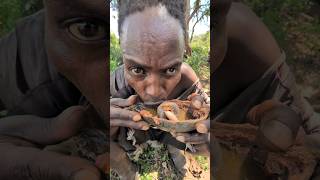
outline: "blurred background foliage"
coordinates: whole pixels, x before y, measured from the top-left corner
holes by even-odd
[[[287,61],[296,78],[298,84],[304,97],[306,97],[313,104],[315,109],[320,112],[320,78],[319,74],[320,68],[320,0],[245,0],[241,0],[245,3],[252,8],[252,9],[262,20],[270,30],[279,44],[281,49],[285,51],[287,57]]]
[[[16,21],[22,17],[24,17],[34,13],[35,12],[41,9],[43,6],[42,0],[1,0],[0,3],[0,37],[7,33],[13,29],[16,23]]]

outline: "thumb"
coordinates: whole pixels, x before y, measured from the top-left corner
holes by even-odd
[[[82,106],[72,106],[64,111],[58,116],[55,118],[51,119],[47,128],[48,130],[48,136],[51,137],[51,140],[53,143],[61,141],[69,138],[73,136],[78,133],[79,130],[86,125],[89,119],[86,112],[84,107]]]
[[[76,134],[80,128],[85,125],[86,118],[86,114],[84,110],[84,107],[80,106],[74,106],[69,108],[62,112],[59,116],[52,118],[45,118],[34,116],[29,115],[23,116],[16,116],[17,122],[21,122],[19,127],[22,132],[18,136],[33,142],[36,143],[45,145],[54,144],[58,142],[66,139]],[[27,123],[24,126],[23,122]]]

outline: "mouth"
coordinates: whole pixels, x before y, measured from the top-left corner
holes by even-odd
[[[164,102],[164,100],[160,100],[162,101],[152,102],[148,101],[150,102],[144,102],[143,104],[147,107],[156,107],[160,105],[160,104]]]

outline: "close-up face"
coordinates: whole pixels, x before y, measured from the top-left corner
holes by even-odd
[[[164,6],[160,5],[156,7],[149,7],[141,12],[137,12],[126,17],[122,26],[120,40],[123,53],[123,59],[125,70],[125,77],[128,83],[136,92],[143,102],[156,102],[167,99],[181,79],[181,67],[183,58],[184,46],[183,29],[179,22],[169,14]]]
[[[59,72],[72,82],[98,111],[103,117],[107,117],[104,110],[106,109],[107,89],[107,49],[108,38],[107,31],[107,19],[109,13],[107,9],[107,1],[103,0],[76,0],[72,1],[62,0],[45,0],[46,16],[46,27],[45,34],[47,50],[49,61],[53,63]]]

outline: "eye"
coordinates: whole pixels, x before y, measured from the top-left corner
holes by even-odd
[[[79,40],[84,41],[94,41],[105,40],[107,35],[106,34],[106,28],[105,23],[101,22],[98,21],[100,20],[86,19],[75,19],[67,22],[67,28],[69,33],[74,37]]]
[[[166,70],[166,74],[169,75],[174,75],[176,72],[176,68],[169,68]]]
[[[130,71],[135,75],[141,75],[145,74],[145,72],[143,68],[135,67],[137,68],[131,68]]]

